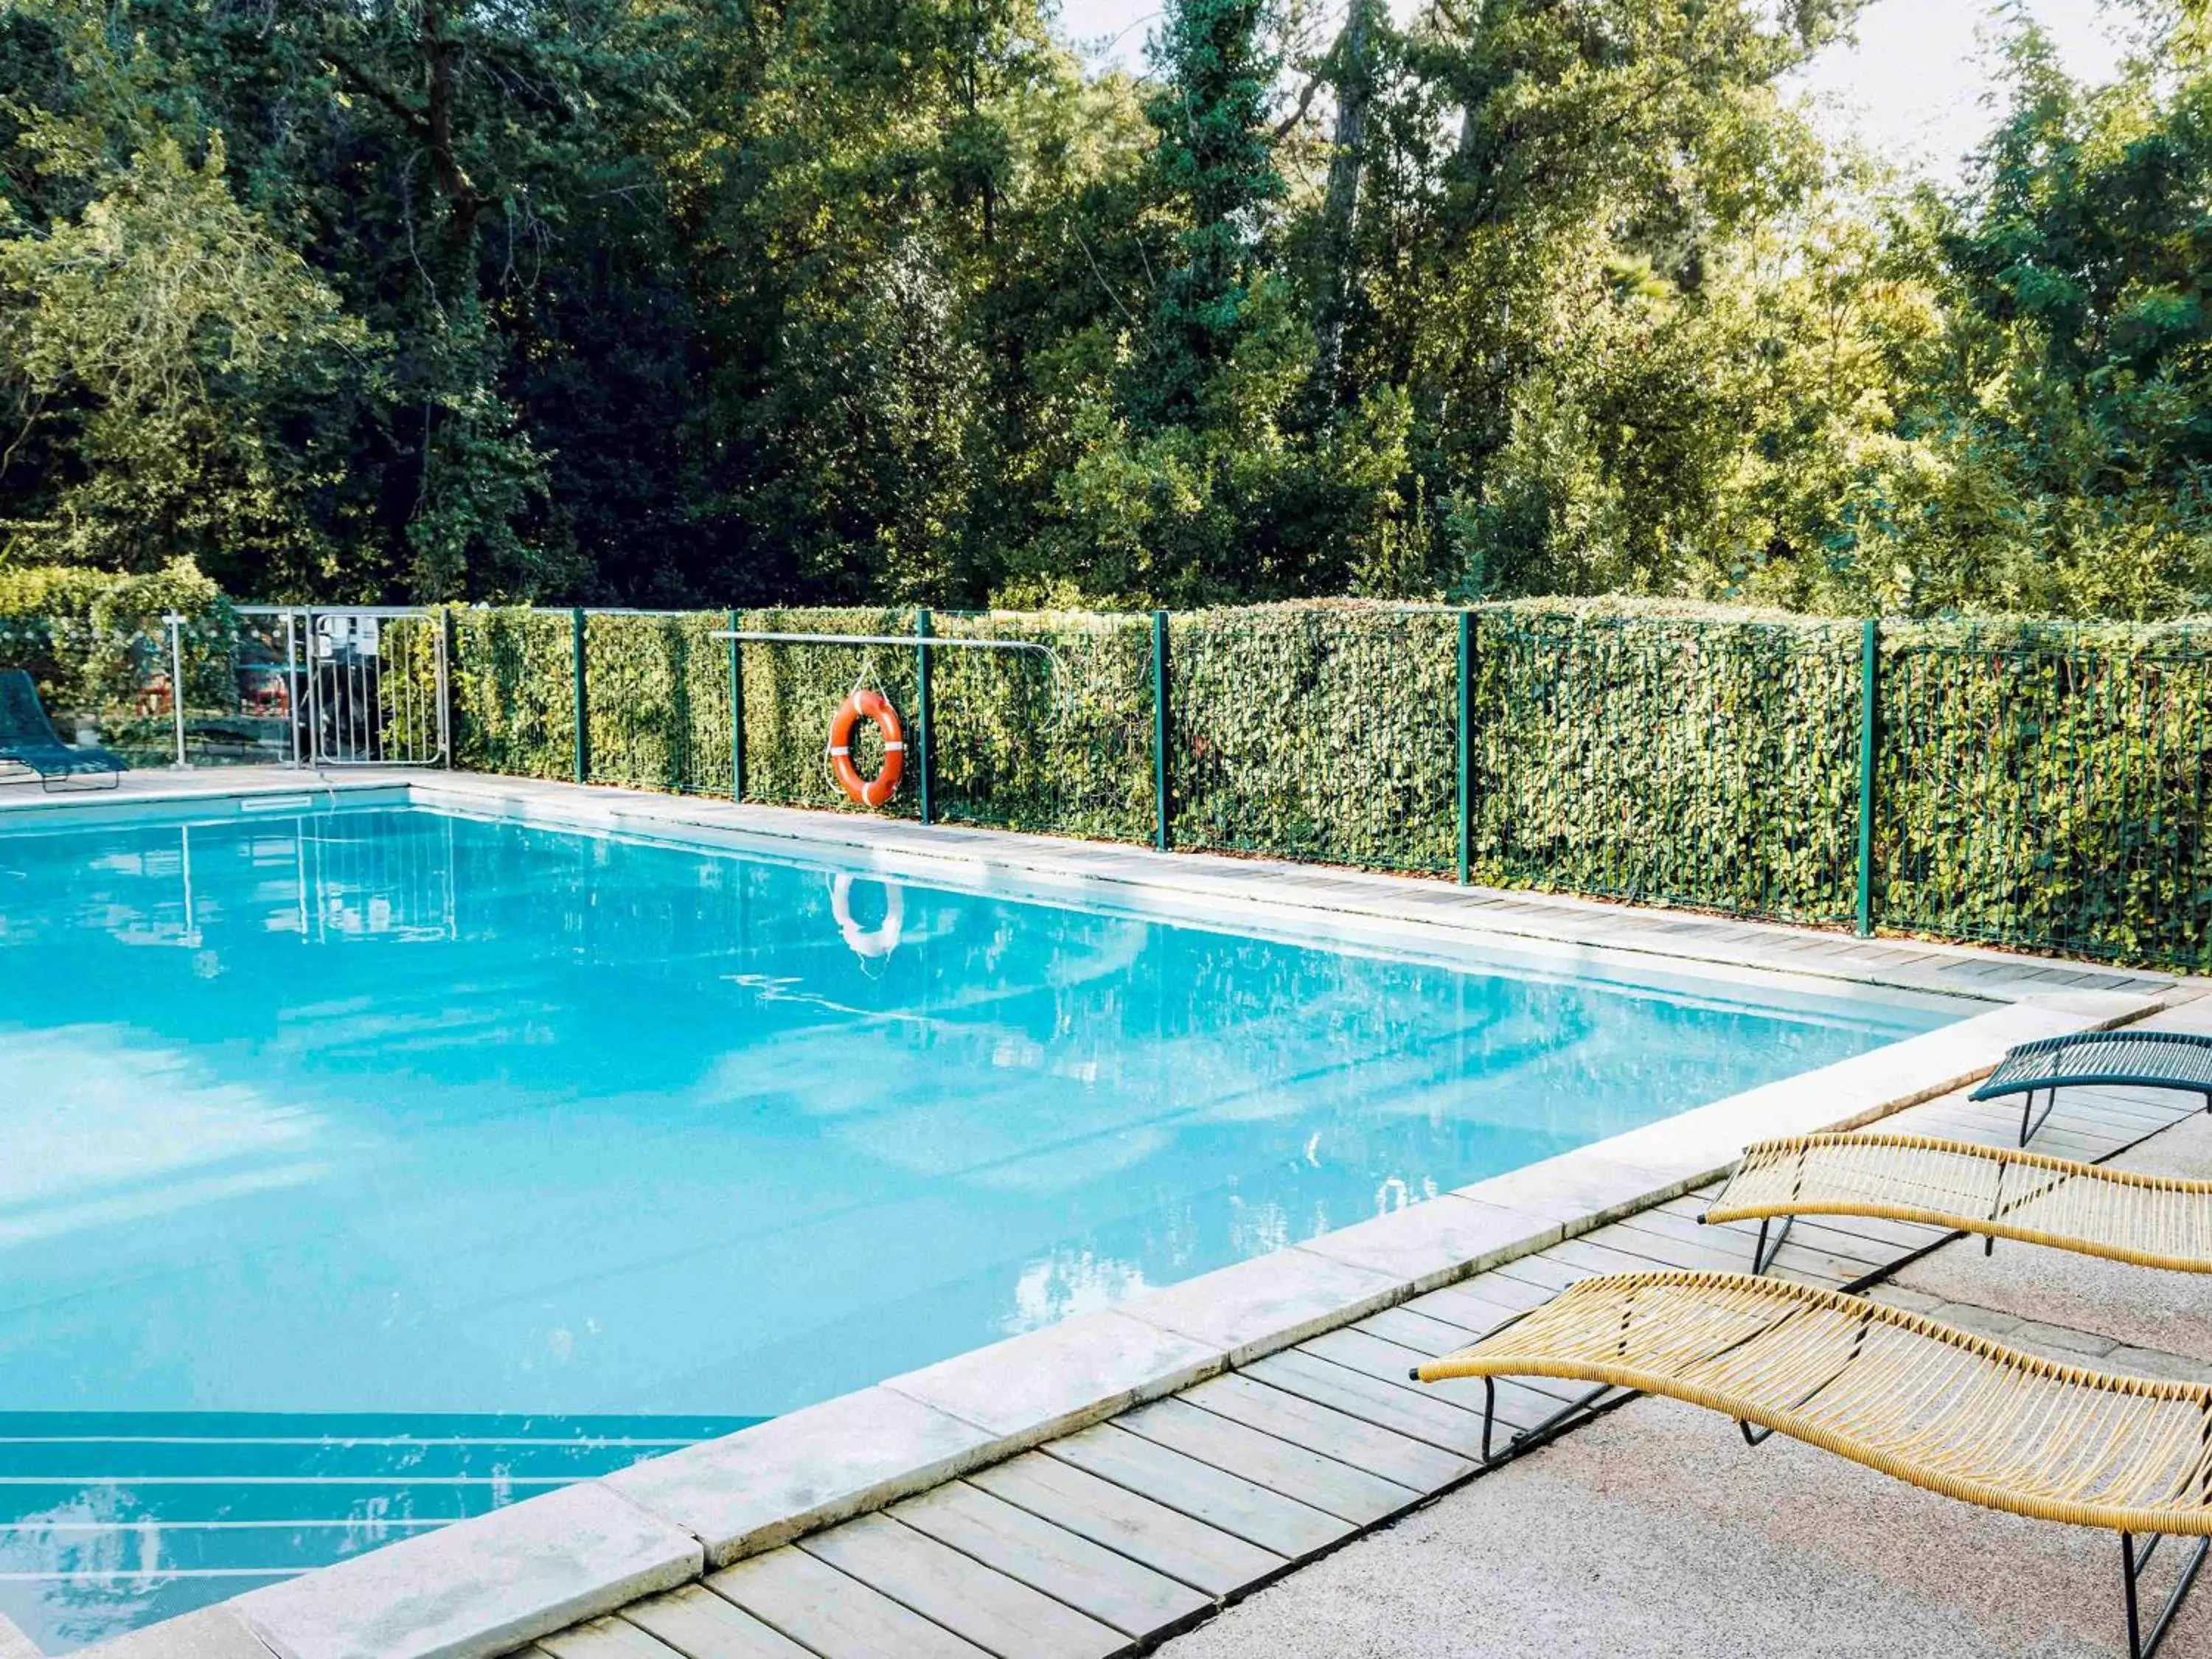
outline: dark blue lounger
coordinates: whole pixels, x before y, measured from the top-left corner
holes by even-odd
[[[0,669],[0,763],[12,763],[36,775],[46,790],[72,779],[106,777],[111,787],[118,787],[127,763],[120,757],[100,746],[71,746],[60,742],[41,703],[34,683],[27,671]]]
[[[1992,1074],[1969,1097],[1975,1101],[2024,1094],[2020,1144],[2023,1146],[2050,1115],[2058,1088],[2070,1086],[2124,1086],[2162,1088],[2203,1094],[2208,1109],[2212,1109],[2212,1036],[2175,1032],[2124,1030],[2081,1033],[2039,1040],[2010,1048]],[[2033,1111],[2037,1091],[2047,1091],[2041,1113]]]

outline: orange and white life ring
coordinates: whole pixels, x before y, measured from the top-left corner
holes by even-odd
[[[903,923],[902,889],[896,882],[880,882],[885,892],[885,915],[881,924],[872,930],[860,927],[853,913],[851,897],[854,878],[850,873],[840,872],[833,879],[831,889],[832,915],[848,947],[865,960],[888,957],[901,943]]]
[[[836,779],[854,802],[871,808],[883,805],[896,794],[902,773],[904,748],[902,726],[896,709],[880,692],[870,689],[854,691],[837,709],[830,730],[828,754]],[[884,753],[882,767],[874,780],[862,779],[852,760],[851,740],[855,726],[863,717],[872,720],[883,736]]]

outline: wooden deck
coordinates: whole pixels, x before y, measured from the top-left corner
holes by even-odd
[[[732,1565],[696,1583],[544,1638],[525,1652],[535,1659],[1090,1659],[1139,1650],[1298,1565],[1477,1475],[1482,1430],[1480,1383],[1420,1386],[1407,1380],[1413,1364],[1470,1342],[1492,1326],[1589,1274],[1664,1267],[1748,1271],[1754,1226],[1700,1226],[1701,1197],[1671,1201],[1335,1330],[947,1485]],[[1841,1218],[1797,1221],[1775,1265],[1781,1275],[1839,1289],[1871,1284],[1950,1235],[1909,1224]],[[2192,1096],[2116,1088],[2067,1091],[2034,1148],[2088,1159],[2108,1158],[2203,1107]],[[2014,1104],[1968,1103],[1961,1091],[1896,1115],[1884,1127],[2008,1146],[2018,1134]],[[1501,1425],[1532,1425],[1578,1390],[1574,1383],[1507,1382],[1498,1390]],[[2152,1028],[2212,1030],[2212,1006],[2191,1002],[2147,1023]]]

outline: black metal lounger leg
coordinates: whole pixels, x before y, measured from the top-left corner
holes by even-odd
[[[1496,1378],[1485,1375],[1483,1381],[1485,1395],[1481,1449],[1481,1463],[1486,1468],[1510,1459],[1530,1443],[1547,1435],[1581,1413],[1594,1411],[1600,1400],[1617,1391],[1613,1385],[1602,1385],[1566,1404],[1534,1426],[1516,1433],[1502,1452],[1492,1453],[1492,1437],[1496,1413]],[[1411,1373],[1418,1380],[1418,1368]]]
[[[1600,1401],[1618,1391],[1613,1385],[1601,1385],[1563,1406],[1537,1424],[1516,1434],[1501,1456],[1509,1457],[1547,1437],[1567,1423],[1583,1415],[1594,1413]]]
[[[1753,1269],[1755,1274],[1765,1274],[1787,1238],[1795,1218],[1794,1215],[1780,1217],[1780,1226],[1774,1233],[1771,1247],[1769,1243],[1769,1229],[1773,1218],[1763,1218],[1754,1252]]]
[[[2137,1581],[2165,1535],[2154,1534],[2138,1554],[2132,1534],[2124,1532],[2120,1534],[2122,1546],[2124,1594],[2130,1659],[2148,1659],[2158,1649],[2212,1547],[2212,1537],[2201,1539],[2147,1635],[2142,1631]]]
[[[2036,1092],[2032,1087],[2027,1091],[2023,1107],[2020,1145],[2024,1148],[2034,1133],[2041,1127],[2055,1107],[2057,1087],[2053,1086],[2045,1091],[2045,1102],[2042,1112],[2031,1117]]]

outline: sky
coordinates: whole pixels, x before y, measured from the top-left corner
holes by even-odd
[[[1987,132],[1994,116],[1983,101],[1990,84],[1976,36],[1990,13],[1989,0],[1876,0],[1861,14],[1855,40],[1826,49],[1797,79],[1819,104],[1822,130],[1835,137],[1854,128],[1872,149],[1947,184],[1960,178],[1962,156]],[[2095,0],[2027,0],[2027,7],[2050,33],[2065,66],[2075,77],[2094,81],[2110,76],[2122,51]],[[1159,0],[1061,0],[1061,29],[1069,38],[1084,42],[1111,41],[1105,58],[1139,68],[1145,34],[1158,14]]]

